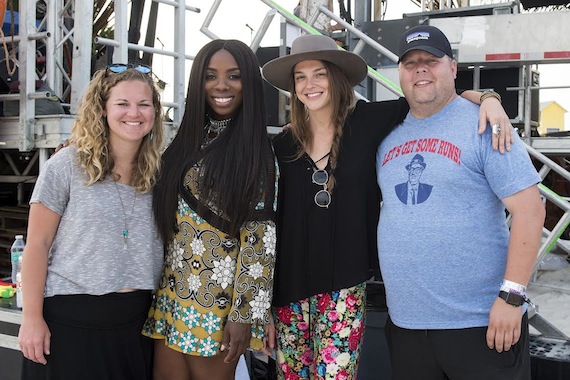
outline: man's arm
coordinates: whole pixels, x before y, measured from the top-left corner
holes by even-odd
[[[541,242],[542,229],[545,219],[545,208],[539,193],[538,187],[535,185],[502,200],[512,217],[512,222],[510,231],[509,249],[505,274],[505,279],[521,284],[526,286],[530,278]]]
[[[502,200],[512,217],[506,267],[504,279],[525,286],[527,285],[533,269],[541,242],[541,237],[545,216],[545,209],[537,186],[533,185],[521,191]],[[491,309],[487,334],[487,343],[490,349],[495,348],[498,352],[507,351],[519,340],[521,329],[521,306],[517,307],[507,304],[505,300],[497,297]]]

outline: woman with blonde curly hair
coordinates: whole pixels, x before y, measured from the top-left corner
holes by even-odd
[[[24,293],[23,318],[18,340],[25,358],[22,379],[151,379],[152,341],[140,334],[151,300],[151,293],[158,283],[163,257],[162,242],[156,231],[152,209],[152,190],[159,167],[164,135],[160,97],[152,79],[150,68],[143,65],[114,64],[96,73],[87,89],[71,134],[71,143],[48,161],[38,177],[30,202],[28,237],[22,265],[22,277]]]

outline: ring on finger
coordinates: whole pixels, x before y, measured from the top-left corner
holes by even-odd
[[[491,128],[492,128],[492,134],[495,135],[499,135],[501,132],[501,128],[500,124],[496,123],[498,124],[493,124]]]

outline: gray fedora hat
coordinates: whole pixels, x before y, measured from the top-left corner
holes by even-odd
[[[262,69],[262,73],[265,80],[274,86],[285,91],[289,91],[289,84],[291,79],[294,66],[298,63],[307,60],[320,60],[329,62],[337,66],[347,77],[352,86],[359,84],[367,76],[367,63],[359,56],[349,51],[341,50],[333,39],[327,36],[319,35],[304,35],[295,39],[292,44],[291,50],[291,54],[271,60],[264,65]]]

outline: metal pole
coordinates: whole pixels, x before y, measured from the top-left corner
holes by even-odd
[[[219,37],[209,30],[209,28],[210,24],[221,3],[222,0],[215,0],[206,17],[200,29],[200,31],[210,38],[212,39],[216,39]]]
[[[91,74],[91,53],[92,31],[92,27],[78,27],[74,29],[73,46],[73,53],[71,87],[70,108],[71,114],[77,114],[79,106],[79,101],[90,80]],[[93,3],[85,1],[76,1],[75,14],[75,24],[84,20],[93,20]],[[116,2],[116,6],[120,2],[125,2],[121,0]],[[119,31],[115,32],[121,34]]]
[[[168,5],[175,7],[180,7],[183,9],[197,13],[198,13],[202,12],[200,8],[188,5],[183,4],[185,3],[180,3],[179,1],[165,0],[152,0],[153,2],[160,3]]]
[[[479,90],[480,88],[480,82],[481,74],[480,69],[481,67],[477,65],[477,66],[474,67],[473,74],[473,90]]]
[[[35,61],[36,41],[29,38],[29,34],[36,33],[35,6],[35,0],[28,0],[20,3],[20,23],[19,32],[21,39],[19,46],[19,70],[18,77],[20,82],[19,95],[20,95],[19,102],[19,151],[30,151],[34,146],[33,135],[34,137],[35,115],[35,100],[28,97],[26,94],[35,93]]]
[[[131,50],[141,51],[146,53],[150,53],[158,55],[163,55],[173,57],[175,58],[181,55],[175,51],[166,50],[162,49],[135,44],[127,44],[127,47]],[[120,46],[120,43],[118,41],[101,37],[95,37],[94,40],[95,43],[98,44],[116,47]],[[193,60],[195,56],[191,55],[183,55],[188,60]]]
[[[255,53],[259,47],[260,43],[268,29],[277,11],[273,9],[268,11],[257,32],[252,40],[251,48]]]
[[[531,65],[527,64],[523,67],[525,67],[525,92],[524,101],[525,99],[524,108],[524,118],[525,140],[529,145],[531,142],[531,91],[530,87],[532,86],[531,79]]]
[[[45,64],[46,80],[47,85],[57,93],[62,93],[62,76],[56,68],[55,60],[61,59],[61,50],[56,52],[56,41],[61,40],[61,29],[58,27],[57,22],[58,8],[61,2],[57,1],[49,1],[45,3],[47,7],[46,12],[47,29],[51,35],[51,38],[48,38],[46,42],[46,60]]]
[[[179,106],[173,109],[173,121],[177,127],[181,122],[183,113],[185,96],[184,98],[186,85],[185,76],[185,67],[186,63],[185,56],[185,41],[186,29],[185,14],[186,16],[185,0],[178,0],[178,6],[174,9],[175,17],[174,24],[175,28],[174,45],[174,50],[178,53],[174,61],[174,72],[173,79],[175,88],[173,90],[173,99]]]
[[[287,121],[287,96],[283,92],[279,91],[278,96],[278,123],[281,125],[285,125]],[[283,37],[280,41],[281,41],[279,48],[279,56],[282,57],[287,54],[287,43],[286,39],[287,31],[286,33],[287,25],[287,20],[283,17],[281,17],[280,22],[280,32]]]
[[[118,49],[114,49],[113,62],[124,63],[128,63],[128,25],[127,18],[128,14],[127,9],[127,0],[115,0],[115,32],[114,39],[120,42]]]

